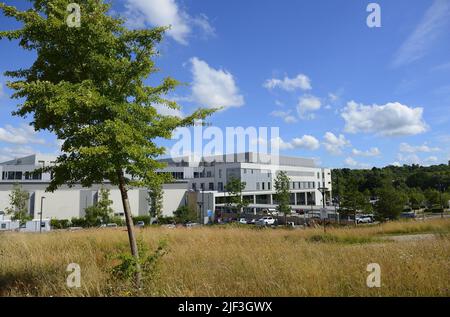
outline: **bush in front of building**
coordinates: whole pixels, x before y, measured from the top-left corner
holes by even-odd
[[[70,227],[71,225],[71,224],[70,220],[66,219],[51,219],[50,222],[51,228],[54,229],[65,229]]]
[[[71,222],[71,227],[87,227],[88,225],[88,224],[85,218],[81,218],[73,217],[70,222]]]
[[[168,224],[173,224],[175,221],[174,217],[159,217],[157,221],[157,223],[161,225]]]
[[[134,224],[136,225],[139,221],[143,221],[145,225],[150,225],[151,217],[149,216],[145,216],[145,215],[143,216],[136,216],[132,217],[133,221]]]
[[[187,206],[180,206],[174,213],[175,217],[174,218],[175,222],[180,223],[194,222],[197,221],[198,216],[196,211],[192,209]]]

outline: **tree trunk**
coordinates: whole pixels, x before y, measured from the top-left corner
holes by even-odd
[[[130,205],[126,188],[124,175],[122,170],[118,170],[117,172],[119,183],[119,189],[120,189],[123,206],[126,222],[128,234],[129,241],[132,255],[135,258],[136,264],[135,283],[137,288],[140,289],[141,287],[141,269],[138,250],[136,240],[134,233],[134,229]]]

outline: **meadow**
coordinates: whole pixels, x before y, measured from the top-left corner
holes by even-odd
[[[425,221],[402,221],[370,226],[329,228],[325,235],[322,229],[251,228],[251,226],[234,226],[189,228],[177,228],[151,227],[137,230],[137,236],[150,251],[156,249],[161,239],[166,242],[165,253],[160,259],[151,276],[146,279],[142,291],[136,292],[128,280],[113,276],[112,269],[117,263],[116,255],[128,251],[127,233],[121,228],[96,229],[73,231],[55,231],[47,233],[0,233],[0,296],[343,296],[450,296],[450,219],[437,219]],[[78,263],[81,269],[81,288],[69,288],[65,281],[70,272],[65,272],[69,263]],[[379,263],[381,270],[381,287],[368,288],[366,284],[367,276],[371,273],[366,270],[368,263]],[[406,238],[398,241],[390,238],[402,235]]]

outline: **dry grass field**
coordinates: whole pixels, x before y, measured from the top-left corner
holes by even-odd
[[[325,236],[322,229],[259,229],[242,226],[187,228],[173,229],[154,227],[138,230],[138,237],[153,251],[161,239],[167,240],[167,253],[161,258],[157,272],[152,279],[146,280],[143,290],[136,294],[127,281],[120,280],[111,274],[111,268],[115,264],[114,255],[128,251],[127,233],[122,229],[98,229],[75,231],[56,231],[42,234],[0,233],[0,296],[255,296],[450,296],[450,219],[437,219],[424,222],[420,221],[396,222],[365,227],[328,229]],[[366,284],[367,273],[366,268],[369,263],[378,263],[381,267],[381,288],[368,288]],[[81,268],[81,288],[68,288],[66,283],[68,263],[78,263]],[[418,234],[433,233],[432,239],[412,239],[390,240],[389,236]]]

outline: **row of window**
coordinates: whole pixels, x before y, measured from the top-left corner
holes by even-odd
[[[2,174],[2,180],[22,180],[24,176],[25,181],[26,180],[41,180],[42,178],[42,174],[37,172],[27,172],[23,173],[22,171],[3,171]]]
[[[215,189],[214,184],[215,183],[212,182],[208,183],[208,188],[207,190],[214,191]],[[223,191],[224,189],[224,187],[223,182],[218,182],[217,189],[219,191]],[[200,183],[200,187],[199,190],[206,190],[205,186],[205,183]],[[197,183],[192,183],[192,189],[195,191],[197,191]]]
[[[315,192],[302,192],[300,193],[290,193],[290,205],[315,205],[316,201]],[[277,204],[276,195],[274,194],[263,194],[261,195],[243,195],[243,200],[251,204],[255,203],[256,204]],[[226,204],[229,197],[224,196],[222,197],[215,197],[215,204]]]

